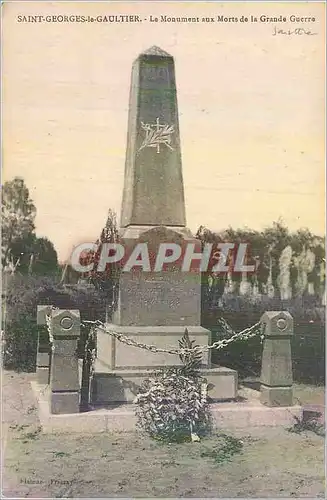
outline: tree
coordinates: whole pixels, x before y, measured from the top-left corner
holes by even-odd
[[[100,255],[102,250],[102,245],[106,243],[116,243],[119,239],[119,235],[117,223],[117,218],[116,214],[113,210],[109,209],[107,218],[106,223],[104,227],[101,232],[100,239],[96,242],[98,245],[98,251],[94,257],[95,265],[94,270],[91,274],[93,283],[97,289],[108,292],[112,289],[113,285],[113,281],[116,282],[118,277],[119,270],[119,266],[117,264],[107,265],[107,266],[104,272],[97,272],[96,269],[99,262]]]
[[[104,272],[93,274],[93,283],[97,289],[105,295],[107,303],[106,314],[106,318],[108,321],[112,319],[112,316],[118,305],[119,280],[120,272],[120,267],[119,263],[114,263],[109,266],[107,266]],[[99,249],[96,256],[96,266],[98,263],[103,244],[108,243],[117,243],[119,240],[119,234],[116,213],[109,208],[106,223],[101,233],[100,240],[96,243],[99,243]]]
[[[119,235],[117,223],[117,216],[115,212],[111,209],[109,209],[105,226],[102,231],[100,238],[100,242],[103,243],[108,243],[117,242],[119,238]]]
[[[308,280],[314,284],[315,292],[321,295],[324,283],[323,273],[325,261],[325,251],[324,238],[314,235],[306,227],[291,233],[281,219],[261,231],[257,231],[249,229],[234,229],[230,227],[216,234],[203,226],[199,227],[196,237],[201,240],[202,244],[223,242],[238,243],[249,243],[249,253],[246,258],[246,264],[257,264],[256,271],[253,275],[248,276],[248,281],[257,283],[261,292],[264,292],[271,266],[273,287],[278,288],[278,277],[280,273],[280,255],[289,245],[292,250],[292,259],[290,267],[290,283],[294,294],[298,279],[299,271],[297,263],[299,257],[304,253],[313,252],[315,259],[313,269],[308,272]],[[213,286],[207,286],[209,299],[211,295],[211,302],[215,304],[224,291],[224,276],[219,279],[213,279]],[[209,273],[202,277],[202,284],[207,285]],[[238,283],[241,277],[234,273],[233,282]]]
[[[19,240],[25,238],[34,231],[35,227],[34,223],[36,212],[35,206],[29,195],[29,191],[25,184],[23,179],[19,177],[15,177],[12,181],[8,181],[3,185],[2,202],[2,265],[5,270],[13,259],[11,255],[13,244]]]
[[[12,243],[11,254],[16,262],[18,261],[17,270],[18,271],[23,274],[36,274],[45,276],[55,274],[58,270],[58,266],[57,253],[51,241],[44,237],[37,238],[35,234],[31,233],[26,236],[26,237],[18,239]]]

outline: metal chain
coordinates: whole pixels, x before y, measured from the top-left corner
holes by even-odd
[[[49,336],[49,341],[51,345],[51,350],[54,351],[54,341],[52,333],[51,322],[51,317],[50,315],[46,315],[45,317],[46,321],[46,324]]]
[[[225,348],[232,342],[236,340],[247,340],[261,333],[259,329],[261,326],[260,322],[259,322],[248,328],[238,333],[233,334],[229,339],[224,339],[217,341],[211,345],[196,346],[193,348],[169,349],[159,348],[153,345],[148,345],[134,340],[121,333],[119,333],[105,326],[101,321],[97,320],[98,321],[85,321],[83,326],[87,326],[86,323],[91,324],[96,328],[98,328],[109,334],[121,342],[127,345],[147,350],[156,353],[166,353],[174,355],[180,355],[192,352],[203,353],[213,349],[219,350]]]
[[[91,329],[86,340],[84,350],[84,355],[86,359],[89,359],[90,367],[90,377],[93,377],[94,373],[94,369],[96,358],[96,350],[95,348],[91,349],[90,347],[91,343],[95,343],[95,330]]]
[[[87,327],[92,324],[94,329],[98,328],[103,331],[109,334],[121,342],[129,346],[140,348],[155,353],[163,353],[175,355],[184,355],[192,352],[197,353],[205,353],[212,349],[219,350],[225,348],[231,343],[237,340],[248,340],[260,334],[262,338],[261,324],[259,321],[250,327],[245,329],[240,332],[233,334],[230,338],[217,341],[211,345],[196,346],[192,348],[171,349],[159,348],[153,345],[149,345],[144,343],[138,342],[121,333],[115,331],[107,327],[104,323],[99,320],[94,321],[84,320],[81,324],[82,327]],[[53,338],[51,330],[51,317],[46,314],[46,321],[48,329],[50,341],[53,348]],[[231,334],[232,331],[225,322],[225,327]],[[95,358],[95,349],[92,352],[92,358]],[[59,308],[52,307],[53,311]],[[90,331],[90,338],[92,334]],[[89,342],[92,339],[88,339]]]

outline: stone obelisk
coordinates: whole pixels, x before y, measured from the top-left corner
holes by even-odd
[[[122,204],[120,236],[127,254],[140,243],[146,243],[150,253],[156,256],[160,243],[178,243],[182,248],[193,242],[195,252],[201,252],[201,241],[195,239],[186,226],[185,208],[174,61],[172,56],[157,47],[152,47],[137,58],[132,67],[124,188]],[[178,343],[187,328],[191,339],[200,345],[207,345],[210,340],[210,332],[201,326],[201,275],[198,267],[186,273],[181,269],[181,263],[175,263],[158,272],[135,269],[120,274],[118,306],[107,328],[141,344],[150,345],[166,349],[179,347]],[[139,383],[149,375],[149,371],[159,367],[180,364],[179,356],[166,353],[155,353],[150,350],[130,346],[100,329],[97,332],[97,359],[95,364],[93,384],[93,402],[98,403],[133,401],[138,390]],[[202,363],[203,369],[217,388],[218,398],[230,399],[236,396],[236,372],[231,370],[223,372],[210,368],[210,357],[208,351],[203,353]],[[223,379],[217,383],[213,380],[223,375]]]
[[[125,228],[129,226],[175,226],[185,227],[186,223],[178,115],[175,70],[173,57],[157,47],[153,47],[140,55],[133,64],[131,80],[127,145],[124,186],[121,217],[121,227]]]

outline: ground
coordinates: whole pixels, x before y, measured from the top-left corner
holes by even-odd
[[[197,443],[163,445],[134,433],[82,435],[78,434],[59,434],[45,435],[40,432],[35,400],[29,384],[35,374],[18,374],[6,371],[2,375],[3,424],[2,433],[4,457],[2,497],[66,498],[89,497],[105,498],[112,497],[192,497],[196,498],[243,497],[324,497],[324,439],[310,432],[294,434],[283,428],[252,428],[227,433],[242,440],[243,449],[227,460],[217,463],[213,453],[221,439],[216,435]],[[295,386],[295,395],[303,403],[321,403],[324,391],[323,387]]]

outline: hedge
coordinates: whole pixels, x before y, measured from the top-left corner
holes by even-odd
[[[57,285],[53,279],[31,276],[25,276],[17,274],[12,277],[5,297],[6,307],[5,321],[3,325],[4,337],[3,359],[5,368],[20,371],[34,371],[36,363],[37,340],[38,328],[36,322],[37,304],[50,304],[60,308],[80,310],[82,320],[105,319],[105,296],[91,288],[66,287]],[[83,343],[88,332],[82,328],[81,343]]]
[[[284,310],[288,311],[292,314],[294,321],[294,334],[292,338],[292,350],[293,376],[295,381],[306,383],[321,384],[325,382],[325,308],[321,306],[320,298],[310,296],[284,301],[277,298],[270,299],[266,297],[259,301],[255,302],[251,299],[243,296],[227,296],[222,299],[221,306],[214,308],[204,307],[202,313],[202,325],[211,330],[213,341],[223,338],[224,333],[218,323],[220,318],[224,318],[236,332],[240,331],[257,323],[264,312],[273,310],[277,311]],[[261,368],[262,346],[259,337],[255,337],[246,342],[238,341],[229,345],[228,349],[212,352],[212,362],[219,365],[223,365],[237,370],[240,377],[259,377]]]

